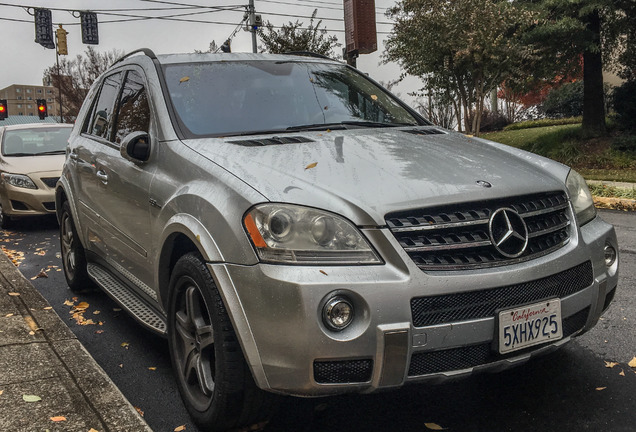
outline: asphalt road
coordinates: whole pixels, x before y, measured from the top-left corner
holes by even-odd
[[[450,431],[591,431],[636,432],[636,370],[626,364],[636,356],[636,295],[636,213],[601,211],[602,217],[616,226],[621,252],[621,278],[614,302],[596,327],[553,354],[500,374],[486,374],[455,382],[433,386],[408,386],[400,390],[369,395],[353,395],[322,399],[285,399],[277,416],[266,428],[265,432],[425,431],[437,425]],[[2,233],[1,244],[16,257],[24,253],[19,269],[42,293],[79,339],[135,407],[141,409],[149,425],[157,432],[170,431],[184,424],[188,432],[198,430],[190,421],[179,397],[171,371],[166,341],[148,332],[125,314],[104,294],[99,291],[75,296],[66,286],[59,256],[59,238],[55,219],[44,218],[16,224],[14,231]],[[72,318],[70,304],[89,303],[81,318]],[[606,367],[606,361],[619,363],[611,368]],[[37,277],[43,270],[47,277]]]

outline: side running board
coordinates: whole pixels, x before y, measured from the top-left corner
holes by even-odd
[[[104,268],[94,263],[87,263],[87,269],[88,273],[91,278],[114,300],[124,309],[143,325],[147,327],[151,330],[164,336],[167,334],[167,325],[164,317],[150,306],[141,298],[128,288],[120,281]]]

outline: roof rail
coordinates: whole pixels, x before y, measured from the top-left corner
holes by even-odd
[[[294,55],[310,57],[332,60],[334,60],[325,55],[308,51],[292,51],[283,53],[285,55]]]
[[[154,60],[158,59],[157,58],[155,54],[151,49],[147,48],[142,48],[133,51],[127,54],[126,54],[114,62],[113,65],[118,63],[131,56],[137,53],[142,53]]]

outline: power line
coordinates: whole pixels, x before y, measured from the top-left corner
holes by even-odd
[[[300,15],[294,15],[281,13],[271,12],[259,11],[260,14],[266,15],[279,16],[295,18],[303,18],[310,19],[312,18],[317,20],[328,21],[334,21],[343,22],[343,18],[334,18],[320,17],[316,16],[316,17]],[[395,23],[389,22],[376,21],[376,24],[392,25]]]

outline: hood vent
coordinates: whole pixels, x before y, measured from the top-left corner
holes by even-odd
[[[277,145],[288,144],[305,143],[314,142],[313,140],[300,136],[285,136],[283,137],[276,137],[260,139],[230,141],[227,142],[231,143],[236,144],[244,146],[260,146]]]
[[[402,132],[408,133],[416,135],[429,135],[446,134],[446,132],[433,128],[428,128],[424,129],[414,129],[402,130]]]

